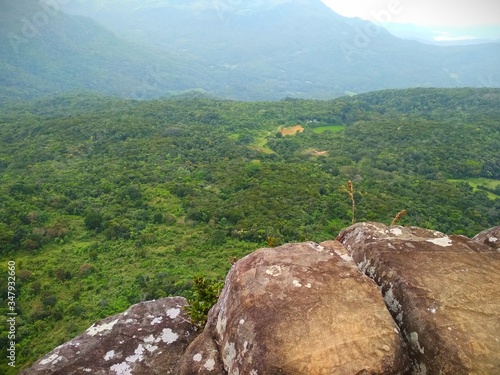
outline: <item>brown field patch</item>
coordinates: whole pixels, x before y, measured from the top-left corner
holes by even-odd
[[[320,151],[313,149],[309,149],[304,152],[304,153],[308,155],[321,156],[328,156],[329,152],[327,151]]]
[[[294,135],[298,132],[303,132],[304,130],[304,128],[303,127],[299,125],[294,125],[296,126],[285,128],[284,127],[281,131],[281,133],[283,136],[290,135]]]

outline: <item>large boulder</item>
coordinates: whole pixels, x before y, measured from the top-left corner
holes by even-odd
[[[210,311],[207,325],[204,331],[190,346],[181,361],[179,374],[246,375],[306,374],[310,375],[331,374],[401,374],[409,369],[407,350],[396,324],[385,306],[379,290],[373,281],[361,274],[340,243],[331,241],[321,244],[311,243],[288,244],[275,248],[260,249],[237,262],[230,271],[218,302]]]
[[[408,344],[413,362],[413,374],[499,374],[500,369],[500,252],[485,245],[462,236],[448,236],[439,232],[411,227],[390,226],[374,223],[360,223],[343,230],[338,237],[363,272],[371,277],[381,288],[387,306],[397,322]]]
[[[20,372],[25,375],[80,375],[84,374],[101,375],[148,375],[173,374],[181,355],[197,335],[196,327],[192,324],[184,313],[183,308],[187,302],[183,297],[175,297],[140,303],[133,306],[125,312],[102,320],[94,324],[78,337],[60,346],[35,363],[30,369]]]
[[[209,332],[209,330],[205,330],[202,334],[197,337],[187,349],[179,362],[179,366],[177,374],[215,375],[227,375],[227,373],[224,369],[224,365],[221,359],[218,344]]]
[[[474,241],[480,242],[499,251],[500,251],[500,226],[498,226],[486,230],[481,232],[474,237],[473,238]]]

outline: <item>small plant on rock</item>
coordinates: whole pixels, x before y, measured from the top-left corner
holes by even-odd
[[[204,327],[207,321],[208,312],[217,301],[224,285],[223,281],[210,279],[202,276],[198,276],[193,281],[193,286],[190,294],[187,298],[188,302],[188,306],[185,307],[185,310],[192,322],[202,327]]]

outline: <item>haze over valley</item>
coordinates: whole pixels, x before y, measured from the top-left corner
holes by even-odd
[[[327,99],[349,94],[392,88],[427,87],[500,87],[499,71],[500,47],[498,43],[451,46],[445,48],[397,38],[378,25],[358,18],[348,18],[338,15],[319,0],[257,1],[124,1],[47,1],[47,6],[32,0],[19,4],[12,0],[5,1],[0,29],[3,99],[15,97],[36,97],[46,93],[85,89],[132,98],[162,97],[193,90],[228,99],[247,100],[278,100],[286,97]]]

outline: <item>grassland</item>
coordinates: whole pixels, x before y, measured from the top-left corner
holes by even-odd
[[[263,153],[266,154],[272,154],[275,152],[267,146],[267,137],[258,137],[249,146],[250,148]],[[268,137],[269,133],[266,133]]]
[[[493,200],[499,198],[500,196],[490,191],[480,188],[485,187],[491,189],[496,189],[500,184],[500,180],[483,178],[468,178],[466,179],[453,179],[447,180],[455,183],[464,182],[468,183],[473,189],[475,191],[479,190],[484,191],[487,193],[489,199]]]
[[[312,131],[318,134],[321,134],[327,131],[334,132],[339,132],[344,130],[345,126],[341,125],[331,125],[327,126],[324,126],[312,128]]]

